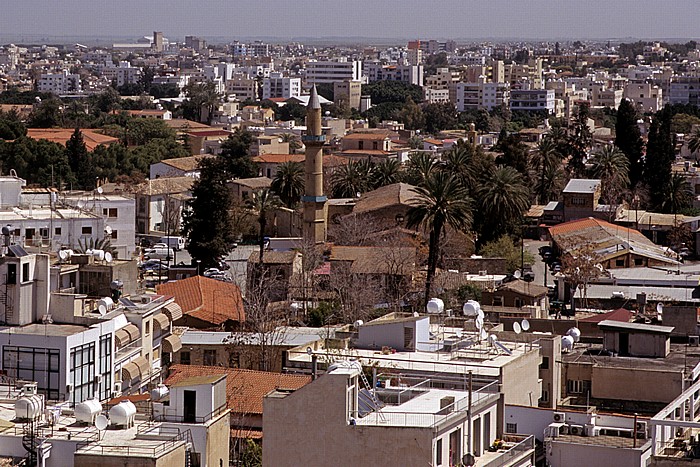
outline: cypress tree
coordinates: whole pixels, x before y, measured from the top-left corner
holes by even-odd
[[[627,156],[629,169],[630,187],[633,187],[642,180],[644,166],[643,155],[643,143],[638,125],[637,124],[638,116],[633,104],[628,99],[623,99],[617,111],[617,119],[615,128],[616,134],[615,145]]]
[[[650,209],[660,210],[666,205],[665,201],[670,187],[672,171],[671,167],[675,157],[673,141],[671,135],[671,112],[668,106],[655,114],[650,127],[646,151],[644,170],[644,181],[649,190],[650,200]]]

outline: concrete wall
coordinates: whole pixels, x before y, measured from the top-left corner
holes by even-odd
[[[682,373],[678,371],[670,371],[651,370],[640,368],[609,368],[598,366],[593,366],[592,371],[591,396],[595,398],[668,403],[682,393]]]
[[[546,368],[540,367],[539,375],[542,380],[542,394],[547,391],[547,399],[541,402],[541,405],[550,408],[556,408],[561,398],[561,366],[561,340],[558,336],[550,338],[540,338],[540,354],[543,363],[547,362]]]
[[[505,396],[505,404],[511,404],[537,406],[541,392],[541,388],[539,382],[539,371],[540,357],[538,349],[533,349],[524,355],[511,361],[502,367],[501,374],[501,381],[502,387],[501,391]]]
[[[418,320],[392,322],[387,320],[386,323],[361,326],[359,330],[359,334],[355,345],[359,348],[380,348],[384,346],[388,346],[400,351],[409,351],[414,350],[418,347],[425,350],[429,350],[426,344],[429,340],[429,317],[425,317]],[[409,348],[405,347],[404,342],[404,328],[413,328],[413,346]],[[418,345],[419,342],[424,345]]]
[[[629,449],[587,444],[577,444],[553,440],[551,443],[551,451],[547,451],[547,459],[552,467],[567,467],[612,466],[639,467],[647,465],[647,461],[651,453],[650,445],[649,443],[645,452],[641,449]]]
[[[663,308],[663,326],[671,326],[675,328],[670,335],[674,336],[679,336],[698,335],[698,315],[695,307],[667,306]]]
[[[657,334],[630,332],[626,333],[629,337],[627,349],[621,348],[619,336],[622,331],[604,331],[603,335],[604,337],[603,347],[622,354],[626,354],[632,357],[666,357],[670,351],[670,340],[667,334]]]
[[[75,458],[75,466],[122,467],[127,465],[130,467],[162,467],[185,466],[185,449],[184,444],[163,455],[158,458],[128,456],[119,456],[117,455],[109,456],[90,453],[76,453]]]

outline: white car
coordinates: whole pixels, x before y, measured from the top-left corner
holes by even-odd
[[[207,268],[203,273],[204,277],[218,279],[224,278],[226,276],[225,275],[222,271],[217,268]]]

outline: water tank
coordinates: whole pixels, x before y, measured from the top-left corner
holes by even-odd
[[[150,396],[151,394],[151,399],[155,401],[158,401],[162,399],[169,394],[169,391],[166,385],[160,384],[155,388],[151,391]]]
[[[472,300],[468,300],[463,306],[463,314],[466,316],[471,317],[475,317],[480,313],[478,313],[480,309],[480,304],[476,301]]]
[[[428,301],[426,308],[427,312],[431,314],[441,314],[444,310],[444,303],[441,299],[437,298],[433,298]]]
[[[98,400],[94,399],[89,399],[75,405],[74,413],[76,421],[89,424],[94,424],[95,418],[102,410],[102,406]]]
[[[109,417],[113,425],[128,428],[133,426],[136,413],[136,406],[130,401],[124,400],[112,407],[109,411]]]
[[[105,298],[101,298],[98,302],[98,311],[103,315],[109,311],[113,308],[114,304],[113,300],[109,297],[103,297]]]
[[[360,327],[364,324],[363,320],[359,320],[355,321],[353,326],[354,326],[355,329],[359,329],[359,327]]]
[[[570,351],[573,347],[574,343],[574,338],[568,335],[562,337],[562,351],[566,352]]]
[[[100,261],[103,261],[105,257],[105,251],[100,249],[94,249],[96,250],[92,250],[92,256],[96,259]]]
[[[575,343],[580,341],[581,333],[581,331],[576,327],[572,327],[567,331],[566,335],[572,337]]]
[[[34,420],[40,417],[43,411],[43,398],[40,396],[35,394],[33,395],[24,395],[15,402],[15,418],[23,420]]]

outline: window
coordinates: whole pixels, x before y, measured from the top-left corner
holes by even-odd
[[[203,352],[203,364],[206,366],[215,366],[216,364],[216,350],[214,349],[205,349]]]
[[[364,141],[359,141],[358,144],[358,149],[360,150],[364,149]]]
[[[97,391],[99,399],[102,400],[107,399],[111,397],[112,381],[112,338],[111,334],[107,334],[100,337],[99,348],[98,375],[101,375],[101,380],[98,386]]]
[[[635,266],[642,266],[643,264],[643,258],[635,258],[634,262],[635,264]]]
[[[59,385],[60,351],[57,349],[50,349],[7,346],[3,346],[2,353],[2,367],[8,376],[19,379],[37,382],[38,389],[43,392],[48,399],[59,400]]]
[[[69,382],[73,387],[73,391],[70,399],[73,404],[78,403],[90,398],[94,397],[95,389],[95,343],[89,343],[71,349],[69,362],[70,368]]]
[[[34,239],[33,238],[35,234],[35,229],[33,228],[29,228],[25,229],[25,238],[28,240]]]
[[[438,466],[442,465],[442,439],[438,439],[436,445],[436,466]]]
[[[541,402],[545,403],[549,402],[548,391],[546,390],[544,390],[542,391]]]
[[[414,335],[414,331],[412,327],[405,327],[404,330],[404,348],[411,349],[413,348]]]
[[[457,429],[449,435],[449,441],[450,465],[459,465],[462,459],[461,450],[462,446],[461,441],[462,443],[461,429]]]
[[[191,360],[189,351],[181,351],[180,354],[180,364],[182,364],[189,365]]]
[[[145,325],[144,335],[150,335],[150,328],[151,322],[146,320]]]
[[[541,370],[545,370],[549,369],[549,357],[543,357],[541,362],[540,367]]]
[[[625,265],[625,263],[624,259],[617,259],[615,263],[616,267],[624,267]]]
[[[7,284],[12,285],[16,284],[17,280],[17,265],[15,264],[8,264],[7,267]]]
[[[117,239],[118,237],[117,230],[112,230],[111,235],[111,239]]]
[[[83,226],[81,232],[84,235],[91,235],[92,233],[92,227],[90,226]]]
[[[49,236],[49,229],[47,228],[40,228],[39,230],[41,238],[48,238]]]
[[[590,381],[584,380],[567,380],[567,391],[572,394],[578,394],[587,393],[590,389]]]
[[[118,209],[116,208],[103,208],[103,215],[108,217],[110,218],[114,218],[118,217]]]
[[[21,281],[24,282],[28,282],[30,279],[30,272],[29,263],[23,263],[22,266],[22,274]]]
[[[517,424],[515,423],[506,423],[506,433],[512,433],[514,434],[518,432],[517,429]]]

